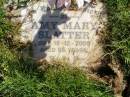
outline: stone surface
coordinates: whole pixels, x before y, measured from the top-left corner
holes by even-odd
[[[98,6],[93,6],[90,4],[86,4],[84,8],[76,11],[61,9],[53,10],[55,9],[49,9],[46,2],[37,2],[39,3],[35,3],[32,7],[26,8],[22,10],[22,14],[25,13],[23,14],[29,13],[30,8],[33,9],[31,15],[24,15],[22,19],[26,18],[21,28],[22,33],[21,34],[21,41],[25,42],[30,41],[32,42],[33,46],[33,58],[37,60],[41,59],[45,59],[49,61],[54,60],[65,60],[74,65],[75,66],[84,66],[89,63],[94,62],[101,57],[103,53],[102,48],[102,47],[99,42],[98,44],[99,36],[97,32],[104,28],[104,23],[106,22],[107,16],[105,12],[105,8],[103,4],[104,3],[98,2]]]

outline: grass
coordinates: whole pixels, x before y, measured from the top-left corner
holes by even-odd
[[[105,85],[101,83],[88,79],[84,73],[77,69],[75,69],[63,66],[56,66],[52,65],[54,66],[50,66],[44,73],[38,72],[34,74],[34,72],[31,74],[20,73],[16,72],[15,77],[6,77],[4,81],[0,85],[0,92],[2,93],[3,97],[113,97],[113,94],[111,89]]]
[[[118,59],[122,65],[122,66],[126,72],[126,75],[130,74],[130,64],[129,66],[130,62],[130,1],[128,0],[105,0],[105,2],[108,14],[108,24],[107,35],[105,44],[105,48],[106,52],[110,54],[113,57]]]
[[[5,17],[5,13],[1,7],[0,10],[0,40],[3,39],[6,34],[11,32],[12,31],[11,28],[12,30],[12,25],[11,24]]]

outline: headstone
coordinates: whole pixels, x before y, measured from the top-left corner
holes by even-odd
[[[37,2],[32,6],[33,12],[31,16],[23,16],[27,18],[26,19],[21,29],[22,33],[21,37],[21,41],[28,42],[26,41],[31,41],[33,45],[33,58],[37,60],[42,59],[46,59],[46,60],[51,62],[51,60],[65,60],[72,64],[76,66],[84,66],[89,63],[95,61],[101,57],[103,53],[102,47],[98,41],[100,38],[98,34],[99,30],[103,29],[107,17],[103,3],[99,2],[98,1],[98,5],[94,6],[90,4],[86,4],[84,8],[76,11],[63,9],[49,9],[46,2]]]

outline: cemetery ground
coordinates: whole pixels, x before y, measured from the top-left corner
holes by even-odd
[[[30,41],[26,43],[21,43],[19,35],[20,35],[20,30],[24,22],[15,21],[11,18],[18,18],[21,16],[10,13],[13,9],[12,5],[8,7],[4,8],[5,0],[1,0],[0,3],[0,97],[129,97],[130,95],[130,51],[130,0],[100,0],[106,8],[105,13],[107,13],[107,25],[105,25],[104,29],[96,33],[99,37],[98,41],[100,43],[103,53],[96,47],[100,46],[93,46],[96,48],[91,50],[94,54],[97,50],[101,56],[102,57],[95,57],[99,59],[95,61],[95,58],[91,52],[87,56],[91,54],[90,58],[86,59],[90,66],[84,66],[84,61],[85,59],[81,61],[69,63],[65,60],[52,60],[52,63],[42,59],[37,61],[32,58],[34,48],[33,47],[37,41],[37,35],[35,36],[33,41]],[[85,35],[87,34],[82,33],[81,34],[77,33],[71,34],[66,31],[64,35],[58,32],[64,32],[63,30],[58,28],[58,25],[65,23],[70,19],[64,14],[61,15],[65,19],[62,21],[56,20],[56,22],[50,23],[57,26],[50,26],[55,28],[58,33],[51,33],[49,34],[45,32],[40,34],[42,38],[48,37],[48,40],[41,44],[45,46],[45,44],[49,43],[58,37],[64,39],[68,38],[85,39],[89,37]],[[83,20],[79,26],[75,21],[74,25],[70,23],[64,26],[68,30],[72,29],[85,30],[84,32],[86,33],[86,27],[87,23],[83,22],[84,20],[80,19]],[[14,10],[18,11],[22,4],[20,2],[16,7],[16,3]],[[82,49],[83,53],[78,55],[84,58],[87,53],[86,52],[84,56],[85,49]],[[50,46],[47,46],[45,50],[53,51]],[[45,54],[46,55],[41,57],[48,57],[44,51],[41,55]],[[47,17],[46,13],[45,15],[40,15],[45,18]],[[25,54],[27,47],[28,51],[29,54]],[[80,66],[72,66],[75,64],[78,63]],[[82,44],[81,41],[78,41],[78,44]],[[65,45],[69,45],[68,42],[65,42]],[[76,53],[82,50],[77,49]],[[44,26],[48,27],[48,24],[44,24]],[[95,20],[90,20],[90,24],[92,22]],[[65,53],[66,57],[70,55]],[[70,44],[71,47],[75,44]],[[94,42],[95,40],[93,37],[92,39]],[[70,54],[71,58],[73,59],[72,55]],[[72,26],[66,26],[70,24]],[[24,5],[26,6],[27,1]],[[97,15],[99,13],[94,13]],[[29,37],[24,37],[27,39]],[[56,13],[51,15],[58,14]],[[40,30],[37,31],[40,33]],[[73,15],[72,13],[69,15]],[[42,51],[44,50],[42,47]],[[83,65],[79,64],[82,63]],[[70,27],[70,29],[67,28]],[[37,54],[37,48],[36,51]]]

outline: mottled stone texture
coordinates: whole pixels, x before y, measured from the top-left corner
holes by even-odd
[[[30,17],[29,15],[26,19],[21,29],[22,30],[21,41],[25,42],[30,41],[32,42],[33,48],[33,57],[37,60],[41,59],[45,59],[49,61],[54,60],[61,60],[66,61],[74,65],[75,66],[84,66],[89,63],[94,62],[101,57],[103,53],[102,49],[102,45],[100,44],[98,40],[100,39],[99,35],[97,33],[102,30],[106,21],[106,17],[104,5],[100,2],[95,6],[90,5],[92,4],[87,4],[81,9],[76,11],[68,10],[67,10],[63,8],[54,10],[47,7],[47,3],[45,2],[38,2],[33,5],[31,11],[33,8],[33,12]]]

